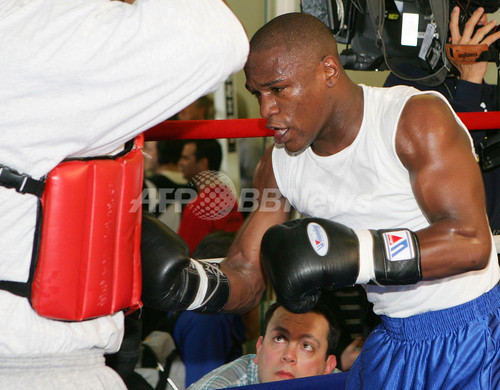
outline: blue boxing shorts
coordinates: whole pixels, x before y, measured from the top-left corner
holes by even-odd
[[[362,352],[350,371],[347,380],[346,390],[371,389],[375,390],[388,389],[402,390],[407,389],[460,389],[489,390],[500,389],[500,288],[497,284],[493,289],[474,300],[452,308],[417,315],[407,318],[393,318],[382,316],[382,323],[373,331],[364,344]]]

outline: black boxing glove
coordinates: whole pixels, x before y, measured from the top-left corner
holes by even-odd
[[[277,295],[279,301],[291,312],[302,313],[311,310],[319,300],[321,288],[336,289],[356,284],[363,284],[374,282],[380,285],[393,285],[414,284],[422,279],[418,241],[414,233],[406,229],[382,230],[365,230],[355,231],[342,224],[319,218],[306,218],[294,220],[268,228],[263,237],[261,247],[261,257],[264,268]]]
[[[147,212],[143,214],[142,223],[141,256],[143,285],[142,290],[142,300],[145,306],[158,310],[190,310],[208,313],[220,312],[226,306],[230,292],[230,285],[226,275],[219,270],[218,266],[207,261],[198,261],[190,258],[188,245],[174,232],[151,214]]]

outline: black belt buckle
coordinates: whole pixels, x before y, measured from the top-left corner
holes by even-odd
[[[22,194],[30,193],[39,197],[43,194],[44,186],[44,182],[34,179],[30,176],[26,174],[22,174],[6,166],[0,164],[0,185],[7,188],[14,189],[18,192]]]

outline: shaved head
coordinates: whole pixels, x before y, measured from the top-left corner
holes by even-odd
[[[276,17],[259,29],[250,41],[250,52],[244,69],[246,77],[246,87],[258,100],[261,116],[267,119],[266,126],[275,130],[275,143],[284,144],[288,153],[295,154],[300,153],[310,146],[317,155],[329,155],[337,151],[337,145],[346,139],[342,127],[346,124],[345,113],[352,110],[356,116],[362,104],[363,97],[361,88],[351,81],[342,66],[333,34],[324,23],[312,15],[304,13],[288,13]],[[349,93],[356,98],[349,100],[344,99]]]
[[[325,24],[315,17],[306,13],[297,13],[299,12],[280,15],[269,22],[257,31],[250,42],[250,53],[254,53],[279,48],[285,49],[292,56],[317,61],[328,55],[338,56],[337,46],[332,33]]]

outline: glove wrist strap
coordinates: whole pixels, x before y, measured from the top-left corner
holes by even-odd
[[[422,276],[420,262],[420,253],[418,240],[416,234],[407,229],[399,229],[397,230],[382,230],[372,231],[375,243],[374,250],[374,265],[375,269],[376,283],[382,285],[398,285],[413,284],[422,280]]]
[[[373,237],[369,230],[360,230],[355,232],[358,238],[359,244],[359,273],[355,284],[366,284],[375,279],[375,274],[373,252]]]
[[[204,302],[204,298],[205,298],[208,286],[208,278],[206,273],[202,265],[197,261],[191,259],[191,264],[197,271],[199,275],[200,279],[197,293],[192,303],[186,310],[193,310],[199,308]]]
[[[229,298],[230,290],[230,285],[227,276],[218,269],[218,264],[202,260],[198,261],[191,259],[191,264],[196,270],[199,275],[200,279],[197,292],[195,297],[190,305],[186,310],[193,310],[199,312],[213,313],[222,311],[226,305]]]

